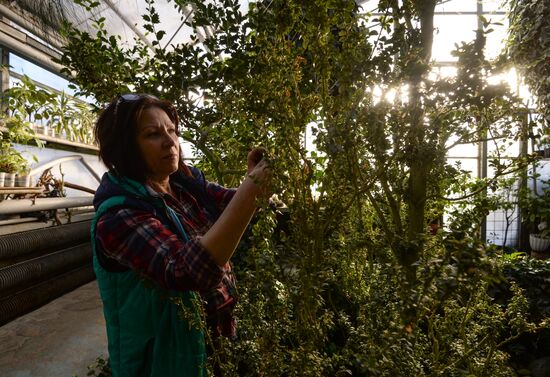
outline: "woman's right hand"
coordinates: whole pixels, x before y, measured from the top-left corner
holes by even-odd
[[[250,174],[256,165],[266,156],[266,152],[265,148],[261,147],[255,147],[248,153],[247,158],[247,173]]]
[[[272,173],[269,164],[265,158],[266,154],[266,150],[261,147],[256,147],[251,150],[248,154],[247,159],[247,177],[253,180],[253,181],[259,189],[261,196],[267,196],[267,192],[269,187]]]
[[[261,197],[268,198],[270,191],[270,181],[272,173],[271,168],[267,160],[263,158],[263,151],[260,155],[257,148],[250,152],[247,159],[248,171],[246,178],[239,187],[227,206],[218,219],[208,231],[200,238],[200,242],[205,249],[209,251],[215,261],[219,266],[223,266],[230,258],[257,208],[256,198]]]

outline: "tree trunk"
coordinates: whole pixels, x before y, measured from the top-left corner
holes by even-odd
[[[425,1],[417,0],[414,4],[420,19],[421,29],[421,44],[417,52],[419,59],[416,68],[411,70],[412,74],[410,78],[411,86],[411,128],[408,141],[411,152],[408,188],[408,217],[407,240],[401,260],[407,271],[408,280],[416,280],[416,269],[413,265],[418,259],[423,248],[423,240],[426,230],[425,211],[427,192],[427,180],[432,160],[430,144],[425,140],[426,127],[422,102],[421,84],[429,69],[428,63],[431,58],[431,53],[433,41],[433,23],[435,4],[434,0]]]

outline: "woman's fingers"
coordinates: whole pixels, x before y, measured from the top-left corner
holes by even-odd
[[[272,173],[271,167],[268,161],[265,159],[266,155],[266,150],[262,147],[256,147],[249,152],[247,158],[247,168],[248,175],[253,181],[260,191],[262,197],[267,197],[270,189]]]
[[[271,168],[266,160],[262,159],[253,169],[248,175],[253,181],[260,191],[260,196],[264,197],[268,197],[270,192],[272,172]]]
[[[262,159],[265,156],[266,152],[265,148],[261,147],[255,147],[248,153],[247,158],[247,170],[249,174],[253,169]]]

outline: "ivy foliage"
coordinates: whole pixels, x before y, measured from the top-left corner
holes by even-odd
[[[550,83],[548,79],[550,75],[550,28],[548,20],[550,19],[550,4],[544,0],[509,0],[508,4],[510,8],[509,17],[509,35],[507,49],[507,55],[511,60],[521,71],[527,84],[537,99],[537,110],[543,117],[545,125],[544,130],[547,139],[549,134],[550,114]]]
[[[413,376],[513,376],[503,344],[519,332],[534,332],[548,322],[527,319],[528,306],[520,288],[514,288],[507,300],[499,305],[487,292],[487,287],[500,278],[500,259],[480,240],[479,227],[486,214],[498,205],[490,197],[499,187],[499,177],[526,166],[526,158],[500,159],[511,141],[521,138],[521,104],[506,86],[490,84],[487,79],[497,68],[483,54],[488,24],[479,30],[475,40],[457,45],[458,73],[454,78],[429,75],[435,1],[379,1],[373,14],[348,0],[252,2],[244,15],[235,0],[206,3],[192,0],[193,16],[184,21],[194,30],[210,28],[216,32],[204,40],[194,33],[189,44],[162,46],[162,23],[151,0],[143,23],[153,41],[151,47],[138,40],[131,46],[124,45],[118,37],[107,35],[103,19],[96,20],[95,36],[67,25],[67,44],[61,61],[84,93],[104,103],[123,91],[148,92],[173,101],[182,117],[182,136],[194,145],[201,160],[199,164],[213,178],[227,185],[236,185],[244,171],[246,152],[254,145],[264,145],[274,170],[274,190],[287,207],[282,213],[263,207],[234,261],[239,283],[239,340],[232,343],[224,339],[215,344],[211,361],[227,375],[249,376]],[[496,176],[475,181],[458,165],[450,165],[444,156],[454,146],[488,141],[494,146],[490,161]],[[451,213],[447,227],[429,233],[427,225],[437,225],[444,213]],[[171,2],[185,20],[184,1]],[[78,0],[92,9],[94,2]]]

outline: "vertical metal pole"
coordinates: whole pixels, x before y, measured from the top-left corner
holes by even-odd
[[[487,162],[488,158],[488,149],[487,134],[485,134],[484,140],[479,143],[478,150],[478,178],[487,178],[488,172],[488,166]],[[482,18],[483,14],[483,0],[477,0],[477,7],[476,11],[477,15],[477,27],[480,32],[483,28]],[[487,216],[481,223],[480,235],[483,242],[486,242],[487,238]]]
[[[521,118],[521,132],[519,149],[519,153],[521,157],[528,155],[528,148],[530,129],[529,114],[529,110],[527,107]],[[518,202],[518,211],[519,213],[517,226],[519,231],[518,242],[518,249],[526,252],[529,248],[529,232],[528,225],[523,222],[523,212]],[[521,171],[520,180],[518,183],[518,189],[520,192],[528,189],[528,165]]]
[[[4,46],[0,45],[0,93],[2,93],[9,88],[9,51]],[[7,104],[4,101],[3,96],[0,102],[0,111],[2,112],[6,111]]]

